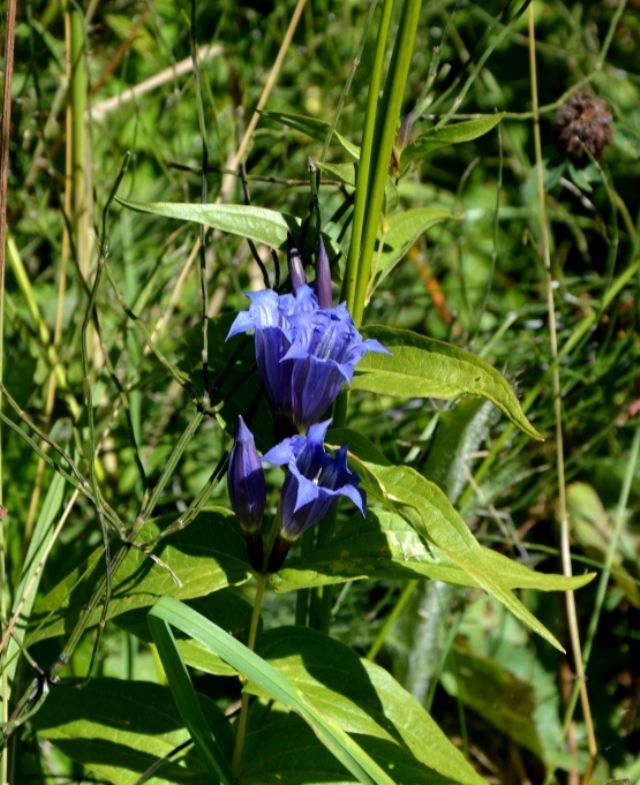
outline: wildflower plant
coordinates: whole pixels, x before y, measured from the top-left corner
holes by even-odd
[[[369,785],[488,784],[477,763],[440,729],[430,714],[433,697],[402,681],[402,669],[389,666],[395,654],[389,631],[414,590],[427,585],[490,598],[492,610],[561,652],[562,644],[517,591],[577,590],[593,577],[540,573],[481,542],[460,511],[471,487],[467,467],[500,415],[519,439],[542,440],[507,379],[486,361],[461,346],[462,340],[437,341],[420,328],[371,323],[378,297],[389,299],[402,262],[425,232],[458,219],[446,206],[406,207],[402,178],[436,146],[469,143],[499,127],[504,115],[493,112],[423,130],[422,118],[431,99],[408,82],[422,4],[415,0],[371,4],[362,46],[368,46],[368,93],[358,135],[339,134],[340,115],[326,122],[296,114],[266,113],[269,122],[323,142],[321,157],[310,166],[310,204],[295,215],[249,202],[233,203],[231,185],[217,202],[206,193],[211,164],[203,125],[201,203],[118,200],[126,217],[142,213],[201,227],[190,265],[200,252],[200,315],[197,338],[186,336],[185,360],[174,361],[179,348],[145,327],[114,275],[106,233],[123,172],[107,202],[94,280],[84,271],[79,291],[88,301],[80,332],[86,415],[73,398],[74,438],[61,447],[1,388],[16,418],[18,438],[42,441],[42,462],[50,461],[57,475],[25,561],[35,566],[20,585],[37,584],[43,539],[67,482],[96,515],[95,550],[39,600],[27,625],[32,606],[18,596],[8,626],[3,605],[3,715],[0,738],[5,747],[27,727],[114,785],[134,782],[329,785],[355,781]],[[160,369],[169,376],[169,399],[178,388],[192,417],[166,459],[147,467],[136,444],[145,419],[139,396]],[[106,656],[102,676],[77,686],[74,653],[90,627],[100,635],[112,621],[155,654],[143,678],[116,678]],[[128,322],[144,339],[144,350],[130,364],[156,363],[147,378],[123,385],[116,350],[106,351],[98,313],[107,281]],[[134,440],[140,495],[128,494],[127,478],[109,475],[108,439],[114,427],[90,393],[95,380],[112,382]],[[382,615],[361,613],[368,650],[349,646],[337,626],[344,596],[365,605],[374,582],[392,596]],[[253,266],[251,276],[220,254],[214,276],[208,254],[223,232],[240,238]],[[251,124],[233,167],[244,182],[246,154],[255,125]],[[21,663],[35,672],[20,692],[19,651],[36,650]],[[433,400],[459,404],[462,414],[451,427],[451,411],[432,407]],[[183,484],[175,473],[180,462],[197,467]],[[97,733],[96,754],[74,743]],[[126,487],[118,498],[104,480],[105,475]],[[418,103],[403,121],[400,110],[410,97]],[[123,330],[115,348],[130,347],[131,334]],[[164,439],[166,420],[155,425],[154,438]],[[429,652],[418,646],[411,656],[423,661]],[[488,472],[503,439],[483,464]],[[280,259],[287,255],[288,276],[280,275]],[[401,439],[393,420],[405,416]]]

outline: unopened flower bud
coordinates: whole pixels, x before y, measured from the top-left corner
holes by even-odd
[[[253,435],[240,415],[236,439],[230,455],[227,476],[228,490],[232,508],[236,515],[245,533],[255,533],[260,529],[266,502],[266,486],[262,462],[256,448]]]
[[[332,307],[332,298],[331,275],[329,260],[322,237],[320,235],[319,239],[316,263],[316,270],[315,291],[318,301],[319,307],[324,309]]]
[[[289,232],[287,236],[287,257],[291,280],[292,288],[294,292],[306,284],[306,280],[301,255],[299,250],[295,244],[292,236]]]

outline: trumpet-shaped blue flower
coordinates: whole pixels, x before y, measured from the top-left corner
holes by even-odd
[[[274,465],[286,467],[287,473],[281,491],[280,514],[280,537],[289,542],[293,542],[304,532],[327,515],[340,496],[350,499],[359,511],[364,515],[366,502],[364,492],[358,487],[359,477],[347,467],[347,445],[343,446],[333,458],[326,450],[323,443],[330,421],[310,426],[306,436],[298,435],[285,439],[266,453],[263,460]]]
[[[355,367],[367,351],[388,352],[379,342],[372,339],[364,340],[357,330],[345,304],[332,308],[320,308],[315,294],[309,286],[301,285],[294,294],[279,295],[271,289],[247,294],[251,302],[249,310],[238,314],[226,338],[254,329],[257,364],[270,400],[276,412],[289,418],[303,432],[321,417],[336,398],[344,384],[352,381]]]
[[[253,434],[240,415],[236,439],[230,454],[227,475],[228,490],[232,508],[236,515],[244,531],[251,533],[259,531],[261,524],[266,502],[266,486],[262,462],[255,445]]]

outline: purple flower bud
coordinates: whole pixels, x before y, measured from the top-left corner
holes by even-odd
[[[227,337],[255,328],[256,359],[267,393],[276,412],[287,417],[303,431],[320,418],[334,401],[344,384],[351,381],[356,366],[367,351],[389,353],[377,340],[364,340],[356,329],[346,305],[342,304],[334,308],[320,308],[317,298],[310,287],[305,285],[299,288],[294,295],[279,295],[270,289],[248,294],[251,301],[250,309],[237,315]]]
[[[256,533],[260,528],[266,502],[266,484],[261,459],[256,449],[253,435],[240,415],[236,439],[229,458],[227,477],[228,490],[232,508],[236,515],[245,533]]]
[[[332,298],[331,275],[329,260],[322,237],[320,235],[316,261],[316,271],[315,290],[318,302],[320,308],[327,309],[332,307]]]
[[[323,441],[330,421],[310,426],[307,436],[298,435],[282,441],[266,453],[265,461],[275,465],[286,467],[288,471],[281,492],[280,515],[280,538],[292,542],[328,514],[340,496],[350,499],[363,516],[365,512],[366,496],[358,486],[359,477],[347,467],[347,445],[343,446],[334,457],[326,452]]]
[[[294,243],[292,235],[288,232],[287,239],[287,257],[291,280],[292,288],[294,292],[306,284],[306,279],[304,269],[300,252]]]

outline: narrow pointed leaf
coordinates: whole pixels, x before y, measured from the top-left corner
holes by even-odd
[[[150,202],[146,203],[120,199],[118,201],[124,206],[137,211],[184,221],[190,221],[242,237],[277,248],[286,242],[287,232],[297,230],[301,223],[299,219],[270,209],[249,205],[227,204],[210,204],[159,202]]]
[[[386,218],[386,229],[382,235],[383,247],[375,271],[377,275],[376,286],[384,280],[404,257],[411,246],[430,228],[445,220],[455,219],[454,215],[447,210],[437,207],[425,207],[412,209],[392,214]],[[374,255],[374,262],[378,259]]]
[[[300,715],[312,729],[317,737],[360,782],[366,785],[394,785],[393,781],[385,772],[344,730],[323,716],[299,691],[289,680],[256,654],[237,641],[220,627],[177,600],[167,597],[160,600],[151,611],[150,615],[186,633],[216,653],[262,691],[291,711]]]
[[[491,401],[516,425],[532,438],[541,439],[540,435],[526,417],[509,383],[488,363],[465,350],[450,344],[422,336],[407,330],[377,326],[371,326],[362,331],[366,337],[377,339],[390,351],[391,355],[368,353],[359,363],[352,384],[352,388],[386,395],[406,397],[427,397],[452,399],[464,394],[479,396]]]
[[[507,582],[481,547],[461,517],[438,486],[428,481],[412,468],[404,466],[383,466],[356,461],[362,474],[363,484],[369,494],[403,516],[425,540],[434,544],[455,564],[488,593],[497,599],[525,624],[559,650],[565,651],[556,638],[524,605],[511,591]]]
[[[472,141],[486,134],[498,125],[504,117],[504,113],[490,114],[445,126],[431,129],[419,137],[402,152],[403,158],[413,159],[422,157],[437,148],[445,145],[462,143]]]
[[[440,777],[466,785],[486,785],[485,781],[446,737],[425,709],[381,667],[358,657],[352,649],[320,632],[301,627],[283,627],[266,632],[259,640],[259,652],[282,674],[328,719],[340,724],[347,732],[355,734],[373,751],[378,743],[382,743],[385,757],[395,762],[393,773],[398,782],[408,785],[416,783],[441,782]],[[414,779],[408,780],[398,775],[411,764],[412,760],[418,764],[413,773]]]
[[[148,623],[173,696],[180,715],[209,771],[222,785],[230,785],[233,778],[229,764],[225,757],[219,742],[215,737],[205,718],[203,711],[185,665],[178,650],[171,628],[166,621],[152,614],[148,614]]]
[[[331,129],[331,125],[327,122],[323,121],[303,115],[277,112],[265,112],[261,114],[265,120],[270,121],[274,124],[291,128],[319,141],[324,142]],[[350,155],[357,160],[360,154],[359,147],[348,141],[344,136],[334,129],[331,137]]]
[[[270,584],[275,591],[282,592],[342,583],[358,579],[407,580],[423,577],[461,586],[479,588],[478,580],[431,542],[427,545],[412,526],[399,513],[376,508],[369,511],[365,520],[352,518],[339,523],[330,542],[302,559],[298,557],[289,558],[284,568],[270,577]],[[478,546],[486,563],[495,574],[499,574],[503,585],[509,589],[529,588],[544,591],[561,591],[580,588],[590,582],[594,574],[567,577],[562,575],[537,572],[528,566],[482,546]]]

